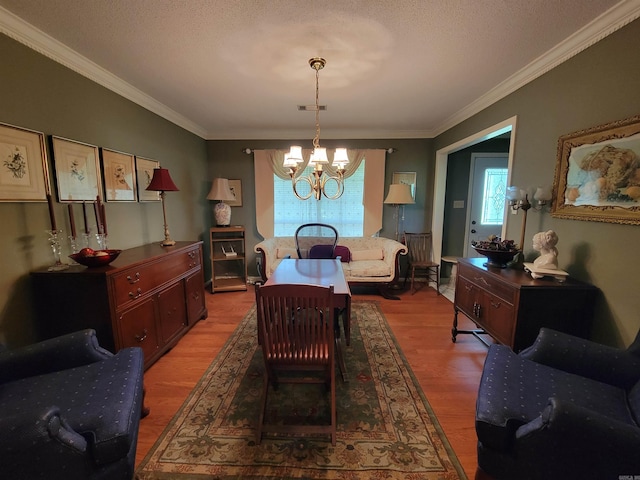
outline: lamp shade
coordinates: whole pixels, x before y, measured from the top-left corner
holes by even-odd
[[[206,198],[210,200],[229,201],[235,200],[234,196],[230,189],[228,179],[224,178],[214,178],[211,188]]]
[[[393,204],[397,205],[406,204],[414,204],[415,202],[411,194],[411,189],[410,185],[406,184],[391,184],[387,196],[384,201],[385,204]]]
[[[168,169],[162,168],[155,168],[152,179],[146,190],[153,191],[158,191],[162,192],[167,191],[179,191],[178,187],[175,184],[172,180],[169,173]]]

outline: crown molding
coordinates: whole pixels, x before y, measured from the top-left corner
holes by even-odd
[[[20,18],[11,12],[0,6],[0,32],[45,56],[129,100],[181,127],[203,138],[207,132],[200,126],[111,73]]]
[[[619,3],[604,13],[513,75],[502,82],[474,101],[445,120],[439,127],[434,130],[434,135],[437,136],[493,104],[544,74],[638,18],[640,14],[640,3],[636,0],[624,0]]]
[[[378,138],[433,138],[476,114],[510,94],[636,19],[640,16],[640,3],[636,0],[623,0],[584,27],[513,75],[465,107],[443,121],[441,125],[432,129],[404,131],[336,131],[334,136],[329,131],[327,138],[361,138],[365,139]],[[207,132],[204,128],[131,85],[23,20],[11,12],[0,6],[0,32],[106,88],[204,139],[264,139],[265,131],[245,132]],[[282,131],[270,132],[269,139],[279,139],[300,138],[300,132]]]

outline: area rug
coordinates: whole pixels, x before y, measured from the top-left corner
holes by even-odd
[[[189,480],[220,479],[403,479],[420,480],[467,479],[436,418],[400,350],[376,302],[352,302],[351,346],[344,348],[347,370],[347,382],[337,380],[338,443],[333,447],[328,436],[288,437],[264,435],[260,445],[255,442],[255,424],[257,420],[263,377],[263,359],[256,340],[255,306],[248,313],[136,471],[138,480],[163,479]],[[268,421],[321,422],[328,411],[327,394],[323,385],[283,385],[277,390],[269,389]]]

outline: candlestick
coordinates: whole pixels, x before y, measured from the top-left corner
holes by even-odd
[[[87,217],[86,207],[86,203],[83,201],[82,205],[84,222],[84,231],[85,235],[89,235],[89,229]]]
[[[97,233],[103,233],[102,228],[102,224],[99,211],[99,207],[97,202],[94,202],[93,204],[96,223]]]
[[[104,235],[106,236],[108,232],[107,233],[107,228],[106,213],[105,204],[101,204],[101,215],[103,230]]]
[[[73,210],[73,206],[70,202],[68,205],[68,209],[70,224],[70,229],[72,238],[76,239],[76,231],[75,220]]]
[[[53,266],[48,267],[48,271],[59,271],[64,270],[69,268],[69,265],[62,263],[61,258],[61,245],[60,241],[63,233],[62,230],[47,230],[49,237],[49,243],[51,247],[55,262]]]
[[[52,197],[50,193],[46,195],[49,211],[50,220],[51,226],[51,230],[53,231],[57,230]]]

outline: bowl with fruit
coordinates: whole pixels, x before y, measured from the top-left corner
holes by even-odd
[[[98,267],[107,265],[117,258],[121,251],[122,250],[114,249],[94,250],[90,248],[83,248],[77,253],[69,255],[70,258],[82,265],[89,267]]]
[[[507,264],[512,261],[515,255],[520,251],[513,240],[501,240],[500,237],[491,237],[485,241],[472,241],[472,248],[478,253],[488,258],[486,265],[494,267],[503,268],[507,267]]]

